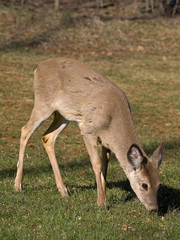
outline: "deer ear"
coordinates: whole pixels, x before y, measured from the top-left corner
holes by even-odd
[[[159,168],[161,164],[163,156],[163,154],[165,147],[164,143],[161,143],[160,145],[154,152],[150,159],[150,161],[154,162],[156,164],[157,168]]]
[[[128,151],[127,156],[129,162],[135,171],[136,170],[141,169],[143,165],[145,165],[147,162],[147,158],[143,156],[142,152],[138,146],[134,144],[133,144]]]

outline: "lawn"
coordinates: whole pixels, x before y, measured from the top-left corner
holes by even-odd
[[[36,11],[18,8],[9,8],[2,5],[0,9],[0,16],[2,20],[0,24],[0,148],[0,239],[86,239],[95,240],[133,239],[144,240],[155,239],[180,240],[180,230],[180,190],[179,186],[180,172],[179,166],[180,162],[180,73],[179,69],[180,53],[180,39],[179,16],[173,19],[162,18],[131,20],[114,18],[104,21],[98,17],[83,18],[83,11],[58,13],[54,16],[52,8],[41,8]],[[62,198],[58,192],[56,187],[53,173],[47,156],[40,140],[42,135],[53,119],[46,120],[34,134],[30,140],[27,147],[24,168],[23,192],[19,193],[15,192],[13,188],[19,149],[20,128],[28,121],[33,105],[33,72],[39,62],[45,59],[60,56],[77,59],[102,72],[125,91],[131,104],[132,112],[140,140],[145,151],[150,156],[158,145],[163,141],[166,148],[163,161],[160,169],[161,185],[158,196],[159,202],[159,213],[149,213],[139,201],[131,189],[126,177],[114,156],[112,155],[108,171],[107,196],[107,209],[98,208],[96,204],[96,186],[94,174],[81,136],[77,125],[72,122],[56,141],[56,154],[63,178],[70,194],[68,198]]]

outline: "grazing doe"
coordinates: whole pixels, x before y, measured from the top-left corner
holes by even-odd
[[[114,153],[130,182],[132,188],[143,205],[150,211],[158,211],[157,194],[160,184],[158,169],[161,163],[164,147],[163,143],[158,147],[150,158],[147,157],[140,145],[131,114],[128,101],[123,91],[104,76],[98,72],[79,62],[72,60],[60,58],[46,60],[39,64],[34,73],[34,107],[30,119],[27,123],[21,130],[19,158],[16,178],[15,181],[15,190],[20,191],[22,187],[23,166],[26,144],[33,133],[39,126],[44,121],[54,114],[54,120],[42,137],[42,141],[49,157],[55,176],[57,187],[62,196],[67,196],[68,193],[63,181],[55,155],[54,145],[57,137],[65,128],[70,121],[76,121],[79,125],[80,130],[87,148],[95,175],[97,184],[97,202],[99,206],[106,206],[106,176],[110,152]],[[98,153],[98,139],[100,139],[102,146],[102,158]]]

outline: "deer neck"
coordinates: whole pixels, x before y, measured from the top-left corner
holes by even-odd
[[[135,128],[135,126],[132,130],[130,126],[127,134],[126,131],[122,132],[122,137],[120,137],[119,142],[115,143],[114,146],[114,154],[115,154],[117,159],[124,171],[127,177],[129,176],[129,175],[132,171],[132,167],[129,162],[127,158],[127,154],[129,149],[132,145],[132,144],[136,144],[136,145],[140,146],[139,140],[137,136],[137,134]]]
[[[109,145],[107,146],[115,155],[126,175],[128,177],[132,171],[132,167],[128,161],[127,156],[128,151],[132,144],[137,144],[140,148],[140,144],[136,130],[130,111],[129,110],[124,113],[123,115],[121,111],[121,115],[118,114],[119,117],[115,117],[110,127],[112,129],[108,132],[111,132],[111,136],[108,135],[105,139],[106,140],[107,139]],[[111,141],[108,140],[111,139]]]

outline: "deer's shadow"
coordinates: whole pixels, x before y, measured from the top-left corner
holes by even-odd
[[[173,210],[180,211],[180,190],[178,189],[177,189],[163,185],[159,188],[158,194],[159,212],[158,212],[160,216],[163,216],[167,214],[168,212]]]
[[[159,209],[158,214],[159,216],[163,216],[167,214],[168,212],[173,210],[180,211],[180,190],[178,189],[177,189],[163,185],[162,184],[158,192],[158,201]],[[126,181],[108,182],[107,183],[107,192],[108,190],[108,189],[117,188],[118,188],[127,192],[128,192],[128,194],[126,198],[125,197],[124,202],[132,201],[136,196],[131,187],[128,180],[124,180]],[[94,186],[90,185],[92,186],[81,186],[77,187],[83,189],[91,188],[95,189],[96,188],[95,184]],[[117,201],[114,200],[116,203],[118,200]]]
[[[159,208],[158,215],[163,216],[167,214],[168,212],[176,209],[176,211],[180,211],[180,190],[178,189],[177,189],[163,185],[162,184],[158,192],[158,204]],[[107,184],[107,188],[110,188],[117,187],[121,189],[130,192],[125,200],[126,201],[132,201],[136,196],[132,189],[131,188],[128,180],[124,181],[118,182],[111,182]]]

